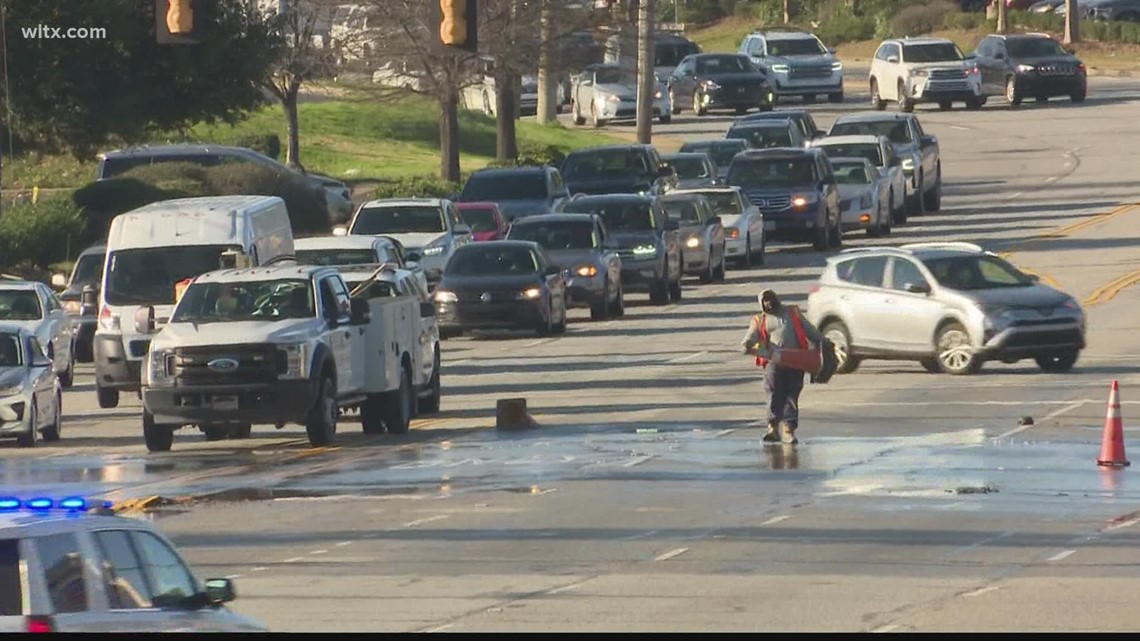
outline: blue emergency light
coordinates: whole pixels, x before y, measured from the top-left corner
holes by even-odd
[[[48,497],[38,497],[25,500],[15,497],[0,497],[0,512],[10,512],[24,510],[38,512],[44,512],[54,510],[68,512],[82,512],[93,509],[112,509],[112,501],[93,502],[81,497],[72,496],[56,500]]]

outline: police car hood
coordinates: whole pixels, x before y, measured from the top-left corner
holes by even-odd
[[[230,345],[268,343],[279,344],[301,343],[324,331],[325,324],[323,320],[314,317],[310,319],[290,319],[274,321],[211,322],[203,323],[181,322],[167,324],[152,340],[151,349],[172,349],[177,347],[219,346]]]

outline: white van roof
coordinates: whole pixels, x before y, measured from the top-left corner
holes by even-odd
[[[348,249],[373,249],[377,244],[388,245],[392,244],[390,240],[370,235],[350,235],[346,236],[322,236],[298,238],[294,240],[294,250]]]
[[[155,202],[116,216],[111,223],[106,244],[109,250],[125,248],[158,247],[185,244],[181,237],[211,238],[219,241],[198,242],[193,244],[213,244],[231,239],[240,244],[242,237],[236,220],[248,212],[256,212],[280,207],[284,211],[284,201],[277,196],[235,195],[178,199]]]

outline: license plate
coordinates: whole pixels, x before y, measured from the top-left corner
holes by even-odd
[[[764,231],[774,231],[776,227],[775,221],[764,221]]]
[[[238,396],[234,395],[216,395],[211,398],[211,405],[214,410],[226,411],[237,410],[239,406]]]

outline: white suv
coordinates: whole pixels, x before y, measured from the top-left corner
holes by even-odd
[[[61,499],[0,497],[0,636],[20,632],[269,632],[265,625],[229,610],[224,604],[236,598],[232,579],[222,578],[200,581],[169,540],[148,520],[116,516],[106,507],[75,496]]]
[[[434,284],[442,277],[443,270],[455,249],[473,241],[472,232],[451,200],[437,198],[378,199],[363,203],[352,218],[346,230],[342,228],[334,229],[336,235],[384,235],[394,238],[404,246],[407,262],[417,262],[423,269],[429,283]]]
[[[967,109],[979,109],[985,102],[979,69],[974,61],[967,60],[957,45],[949,39],[924,37],[885,40],[879,47],[873,59],[869,77],[871,104],[876,111],[884,109],[887,101],[895,101],[902,112],[911,112],[917,103],[937,103],[941,109],[950,109],[953,102],[965,102]]]

